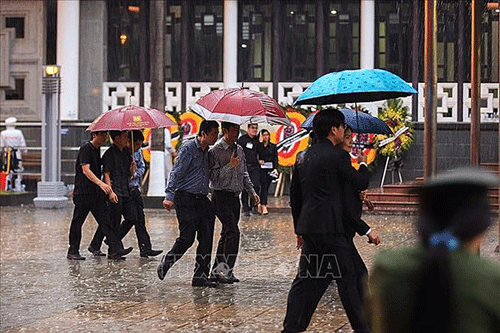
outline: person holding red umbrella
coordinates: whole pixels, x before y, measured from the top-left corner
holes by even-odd
[[[71,260],[85,260],[85,257],[80,255],[79,250],[82,234],[81,229],[89,212],[91,212],[101,229],[103,234],[108,238],[109,244],[108,257],[112,259],[117,259],[131,252],[132,247],[125,249],[114,228],[109,217],[109,203],[106,196],[113,194],[112,187],[101,180],[101,166],[100,147],[106,142],[107,136],[107,131],[91,132],[92,139],[80,147],[75,168],[75,186],[73,200],[75,205],[69,233],[69,246],[67,258]],[[93,250],[90,246],[88,250]]]
[[[109,149],[104,154],[102,158],[103,162],[103,166],[104,180],[112,189],[108,196],[112,226],[118,237],[119,233],[122,214],[125,220],[133,221],[135,216],[131,202],[131,196],[129,186],[129,181],[131,177],[135,173],[136,165],[131,156],[130,151],[126,148],[129,144],[128,131],[110,131],[110,135],[113,143]],[[100,252],[100,249],[104,236],[102,228],[98,228],[95,233],[89,248],[89,250],[95,254]],[[112,259],[123,259],[118,257]]]
[[[236,142],[238,137],[240,126],[236,124],[227,122],[222,122],[223,137],[209,150],[210,164],[210,189],[213,191],[212,200],[216,214],[222,224],[222,230],[217,249],[216,257],[212,268],[211,277],[220,283],[229,283],[240,282],[233,274],[233,269],[238,255],[240,235],[238,224],[240,216],[240,194],[244,189],[250,194],[256,205],[261,201],[254,188],[248,173],[243,148]]]

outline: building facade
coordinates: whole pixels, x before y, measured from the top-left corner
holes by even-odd
[[[384,68],[400,76],[419,91],[419,96],[405,98],[403,103],[411,108],[412,120],[418,124],[423,122],[424,0],[165,0],[165,91],[167,112],[185,110],[200,97],[214,89],[241,85],[267,93],[284,105],[290,105],[313,80],[328,72],[360,68]],[[61,118],[73,124],[87,123],[106,110],[125,104],[150,105],[150,48],[150,29],[155,23],[150,20],[150,2],[145,0],[124,0],[66,1],[62,0],[22,1],[3,0],[0,9],[0,122],[11,115],[31,124],[35,132],[41,118],[41,65],[57,63],[62,66]],[[470,55],[471,33],[470,0],[438,0],[438,72],[438,123],[457,124],[466,132],[470,117]],[[499,102],[498,43],[498,12],[487,10],[487,1],[483,0],[481,33],[481,123],[497,123]],[[383,105],[383,101],[362,105],[373,114]]]

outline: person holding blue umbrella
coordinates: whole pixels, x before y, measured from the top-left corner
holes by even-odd
[[[306,330],[317,305],[332,280],[336,280],[340,297],[352,327],[357,332],[369,332],[369,327],[363,314],[362,303],[356,283],[356,275],[342,215],[343,207],[343,183],[348,182],[358,191],[368,189],[370,174],[366,165],[366,155],[362,154],[358,159],[360,166],[358,172],[353,168],[349,159],[345,157],[345,152],[335,147],[343,140],[345,127],[343,114],[337,109],[325,109],[317,113],[313,123],[314,131],[318,141],[310,147],[304,155],[298,174],[303,201],[298,219],[294,219],[295,233],[303,238],[303,244],[298,273],[293,282],[288,296],[286,313],[283,326],[283,332],[300,332]]]

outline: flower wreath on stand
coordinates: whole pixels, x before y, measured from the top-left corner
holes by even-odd
[[[378,117],[387,123],[387,124],[394,134],[390,135],[379,134],[376,138],[376,142],[378,147],[378,153],[384,156],[392,157],[398,159],[402,156],[404,152],[409,150],[414,140],[412,123],[408,119],[408,107],[403,105],[403,101],[400,99],[391,99],[386,102],[383,110],[379,112]]]

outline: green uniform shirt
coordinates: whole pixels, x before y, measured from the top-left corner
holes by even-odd
[[[418,270],[424,251],[424,247],[415,247],[411,248],[384,252],[376,258],[373,272],[370,279],[370,293],[369,297],[370,316],[372,320],[373,332],[401,332],[410,331],[409,326],[412,322],[411,314],[415,305],[415,294],[418,287]],[[456,309],[458,316],[458,332],[471,333],[478,332],[500,332],[500,265],[481,258],[461,248],[449,254],[453,279]]]

